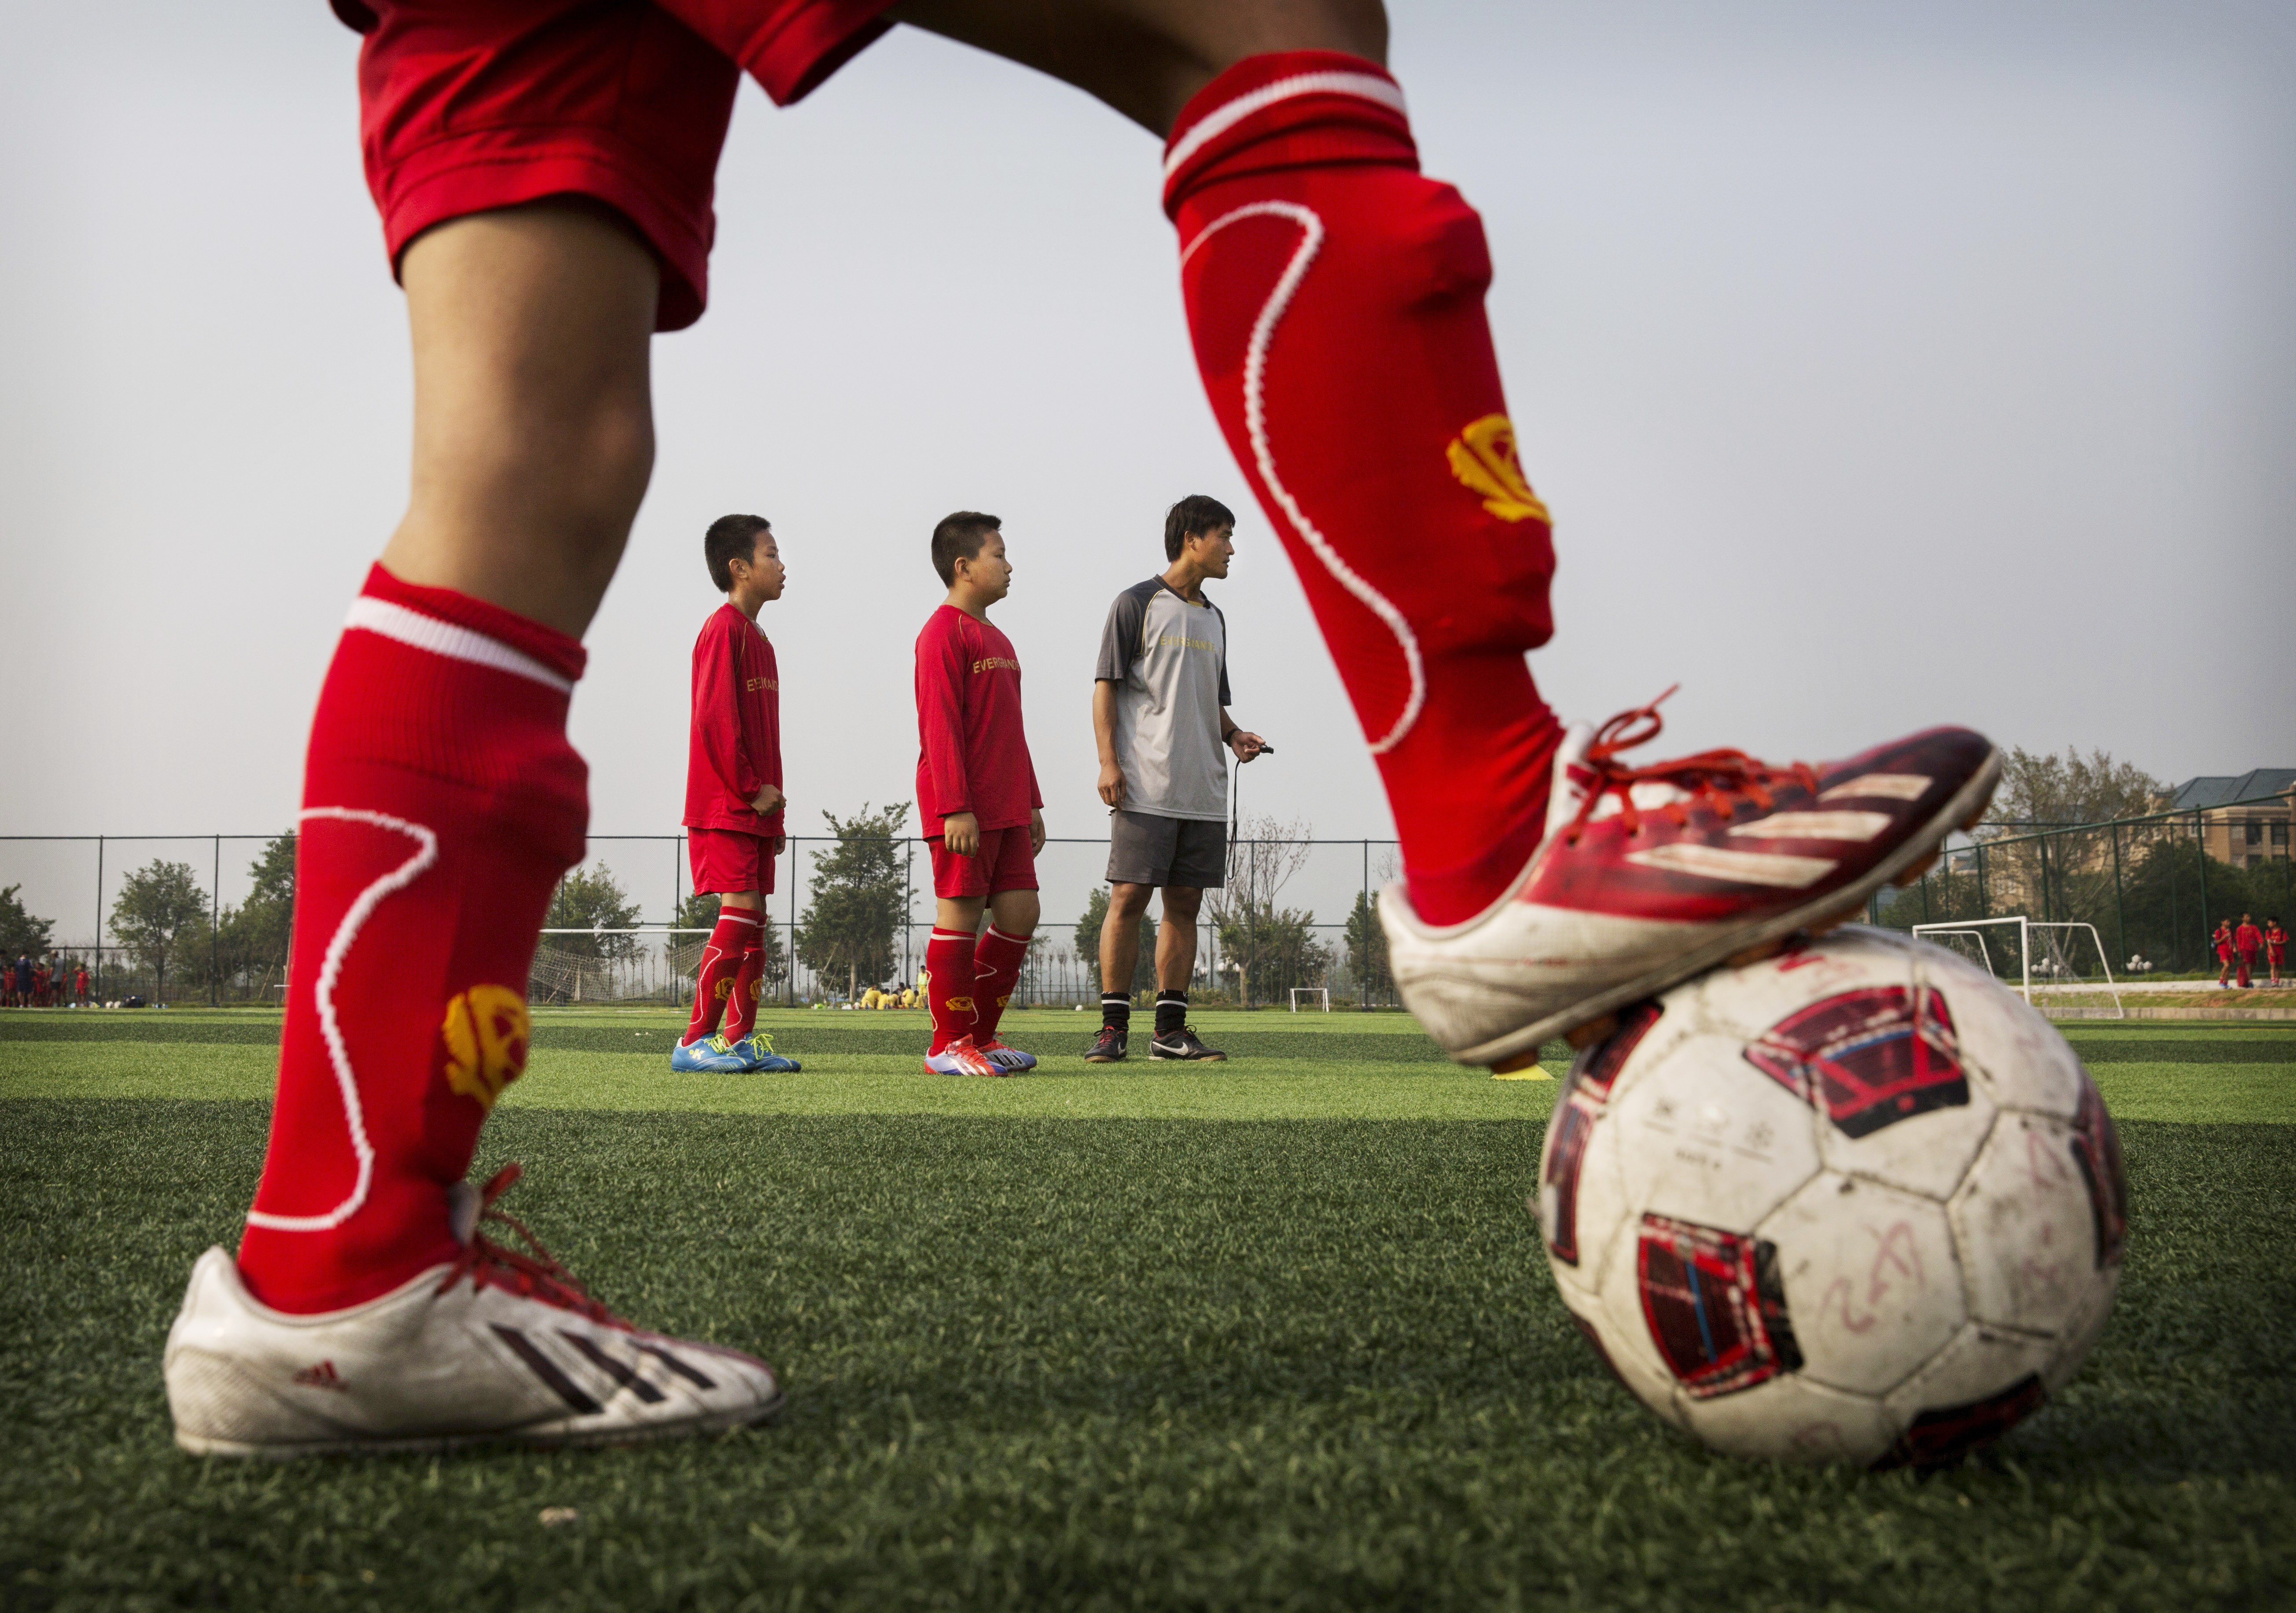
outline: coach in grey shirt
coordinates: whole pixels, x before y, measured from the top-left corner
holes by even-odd
[[[1099,795],[1111,808],[1111,897],[1099,943],[1103,1023],[1086,1060],[1109,1063],[1126,1057],[1130,1005],[1128,989],[1136,962],[1139,925],[1152,888],[1164,891],[1155,956],[1159,993],[1151,1055],[1157,1059],[1220,1060],[1226,1055],[1204,1046],[1186,1025],[1187,989],[1197,954],[1197,919],[1203,889],[1224,884],[1227,795],[1226,749],[1246,763],[1266,748],[1259,735],[1242,731],[1229,716],[1224,617],[1202,594],[1202,581],[1228,576],[1234,516],[1225,505],[1207,495],[1190,495],[1168,512],[1165,536],[1167,570],[1119,594],[1108,614],[1095,674],[1094,720],[1100,762]]]

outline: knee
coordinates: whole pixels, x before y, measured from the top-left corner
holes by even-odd
[[[1202,893],[1200,889],[1167,888],[1164,892],[1162,917],[1165,921],[1185,928],[1193,928],[1197,921],[1201,907]]]
[[[1110,915],[1135,921],[1145,913],[1152,888],[1143,885],[1119,882],[1111,885],[1109,904]]]

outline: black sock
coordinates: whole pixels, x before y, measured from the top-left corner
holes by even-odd
[[[1158,996],[1155,1008],[1155,1034],[1160,1036],[1176,1034],[1185,1027],[1189,997],[1185,991],[1160,991]]]
[[[1101,1001],[1103,1026],[1128,1031],[1131,1007],[1129,996],[1103,993]]]

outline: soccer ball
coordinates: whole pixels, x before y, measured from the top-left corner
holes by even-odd
[[[1850,926],[1751,966],[1719,969],[1623,1013],[1614,1034],[1581,1052],[1559,1094],[1542,1153],[1537,1211],[1563,1302],[1609,1368],[1651,1411],[1722,1453],[1751,1458],[1933,1469],[1995,1440],[2068,1381],[2103,1328],[2117,1288],[2126,1234],[2126,1192],[2118,1138],[2097,1090],[2062,1036],[1990,974],[1940,949],[1885,931]]]

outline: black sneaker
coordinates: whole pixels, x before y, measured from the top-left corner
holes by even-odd
[[[1087,1063],[1103,1063],[1122,1061],[1127,1058],[1128,1035],[1127,1028],[1104,1023],[1085,1057]]]
[[[1225,1052],[1207,1047],[1197,1036],[1192,1028],[1184,1025],[1177,1031],[1154,1034],[1151,1043],[1151,1059],[1203,1061],[1226,1061],[1227,1056]]]

